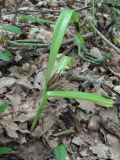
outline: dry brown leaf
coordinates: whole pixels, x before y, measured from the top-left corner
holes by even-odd
[[[16,81],[16,79],[11,77],[3,77],[1,78],[0,79],[0,89],[6,87],[11,88],[9,87],[13,87],[12,86]]]
[[[18,125],[11,120],[12,119],[4,120],[2,119],[0,122],[2,124],[6,131],[8,136],[14,138],[18,138],[18,135],[16,131],[20,129],[19,128]]]

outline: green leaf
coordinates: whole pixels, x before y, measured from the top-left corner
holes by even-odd
[[[50,50],[50,52],[48,62],[47,70],[46,75],[46,79],[45,84],[47,87],[47,84],[51,76],[52,71],[54,66],[57,55],[59,51],[59,49],[61,45],[65,32],[67,28],[68,24],[70,21],[71,20],[73,24],[77,24],[75,23],[78,22],[78,19],[76,15],[74,10],[64,9],[66,10],[63,10],[58,18],[54,31],[51,45]]]
[[[113,8],[112,11],[115,15],[116,14],[120,15],[120,10],[116,8]]]
[[[7,101],[1,104],[0,105],[0,114],[4,112],[9,106],[10,103],[11,102]]]
[[[113,107],[114,103],[114,100],[103,97],[97,94],[92,93],[88,93],[73,91],[48,91],[47,94],[49,98],[49,96],[56,97],[68,98],[73,99],[80,99],[90,101],[98,105],[106,107]]]
[[[12,54],[8,51],[0,51],[0,60],[5,61],[10,61],[12,58]]]
[[[63,145],[58,145],[58,146],[54,148],[54,153],[56,157],[57,160],[65,160],[67,155],[66,145],[62,144]]]
[[[120,23],[120,17],[117,17],[113,19],[113,22],[118,23]]]
[[[40,23],[48,23],[53,24],[55,22],[51,20],[42,19],[38,18],[28,15],[20,15],[19,17],[18,15],[18,19],[21,21],[25,21],[23,22],[30,21]]]
[[[10,153],[12,150],[10,147],[0,147],[0,155]]]
[[[71,57],[66,56],[62,56],[62,57],[59,62],[55,67],[55,69],[53,69],[53,72],[60,72],[66,69],[68,69],[72,66],[73,62],[73,58]]]
[[[60,47],[65,33],[67,26],[73,13],[73,10],[63,10],[58,18],[54,31],[51,45],[50,49],[50,53],[48,61],[47,71],[46,76],[46,84],[47,84],[51,76],[51,75],[55,61]]]
[[[81,51],[85,46],[85,44],[83,39],[81,35],[81,38],[78,38],[76,35],[75,37],[75,42],[78,48],[78,54],[79,56]]]
[[[19,27],[11,25],[3,25],[5,26],[0,26],[0,29],[3,30],[14,33],[17,35],[21,34],[21,31]]]

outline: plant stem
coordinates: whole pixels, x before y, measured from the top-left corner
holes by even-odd
[[[41,102],[39,106],[38,110],[35,117],[34,118],[33,123],[32,121],[32,125],[30,129],[31,133],[35,128],[36,127],[38,120],[39,122],[40,117],[45,105],[48,97],[45,90],[44,91],[42,97]]]

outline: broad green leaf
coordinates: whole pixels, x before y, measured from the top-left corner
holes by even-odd
[[[72,66],[73,62],[73,58],[71,57],[66,56],[62,56],[62,57],[59,62],[55,67],[55,69],[53,69],[53,72],[60,72],[66,69],[68,69]]]
[[[114,103],[114,100],[106,98],[96,94],[92,93],[88,93],[73,91],[48,91],[47,94],[49,98],[49,96],[56,97],[68,98],[73,99],[80,99],[90,101],[98,105],[106,107],[113,107]]]
[[[30,21],[40,23],[48,23],[53,24],[54,22],[55,21],[43,19],[34,17],[29,15],[20,15],[19,17],[18,15],[18,19],[21,21],[25,21],[23,22]]]
[[[17,35],[21,34],[21,31],[19,27],[11,25],[3,25],[5,26],[0,26],[0,29],[3,30],[14,33]]]
[[[51,76],[52,71],[54,66],[57,55],[59,51],[59,49],[61,45],[65,32],[67,28],[68,24],[70,21],[71,20],[73,24],[75,23],[76,25],[76,21],[79,19],[76,17],[75,11],[73,10],[72,10],[67,9],[63,10],[58,18],[54,31],[51,45],[50,50],[50,54],[49,56],[47,69],[46,76],[46,80],[45,84],[46,86]]]
[[[5,61],[10,61],[12,58],[12,54],[8,51],[3,51],[1,52],[0,50],[0,60]]]
[[[9,106],[10,102],[6,102],[8,101],[5,102],[1,104],[0,105],[0,114],[4,112]]]
[[[54,148],[54,153],[56,157],[56,160],[66,160],[67,153],[66,146],[67,145],[61,144],[63,145],[58,145],[58,146]]]
[[[12,150],[10,147],[0,147],[0,155],[10,153]]]
[[[67,26],[73,13],[73,10],[64,10],[64,12],[63,10],[58,18],[54,31],[51,45],[50,49],[50,53],[48,61],[47,71],[46,76],[46,83],[48,82],[51,76],[51,75],[55,61],[60,47],[65,33]]]

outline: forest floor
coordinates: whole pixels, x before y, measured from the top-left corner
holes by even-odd
[[[55,160],[53,148],[60,144],[66,144],[67,152],[67,156],[66,160],[120,160],[120,106],[116,106],[109,108],[98,106],[90,102],[82,100],[74,100],[53,98],[49,98],[43,111],[42,116],[35,130],[31,134],[30,127],[39,105],[41,98],[41,92],[43,88],[44,81],[44,77],[47,65],[49,50],[49,46],[55,25],[46,23],[38,24],[40,23],[29,21],[20,21],[18,17],[21,15],[29,15],[50,20],[56,21],[60,13],[63,8],[75,9],[79,16],[80,28],[81,35],[84,35],[85,39],[85,47],[78,53],[77,46],[73,38],[74,32],[72,25],[69,26],[66,32],[65,38],[59,52],[58,60],[63,55],[68,55],[74,57],[74,63],[69,72],[64,72],[64,77],[60,85],[62,90],[75,90],[85,92],[96,93],[109,98],[120,98],[120,52],[118,51],[120,46],[120,20],[115,21],[120,15],[120,3],[116,1],[103,1],[95,2],[95,7],[90,0],[86,5],[84,1],[76,0],[40,0],[10,1],[0,0],[0,6],[1,10],[0,17],[0,26],[10,24],[19,26],[23,32],[17,37],[14,34],[0,30],[0,52],[6,50],[6,49],[12,53],[13,59],[7,62],[0,61],[0,104],[6,100],[11,101],[11,105],[2,116],[0,120],[0,146],[4,146],[11,147],[13,150],[10,154],[0,155],[0,160]],[[28,46],[30,47],[12,45],[1,40],[2,35],[6,35],[8,40],[23,40],[28,39],[37,41],[41,40],[48,45],[46,48]],[[95,32],[88,20],[92,20],[93,15],[96,23],[97,32]],[[108,41],[103,40],[105,39],[98,33],[101,33]],[[110,42],[114,45],[108,44]]]

